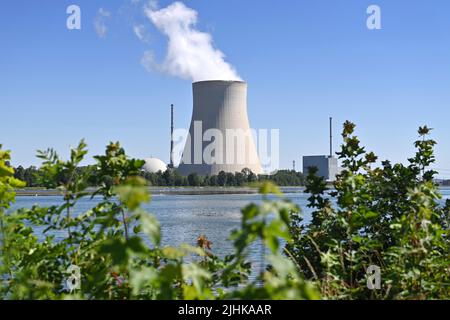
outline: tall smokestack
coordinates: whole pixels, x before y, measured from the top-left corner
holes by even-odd
[[[262,170],[257,153],[247,114],[247,83],[240,81],[220,81],[203,81],[193,83],[193,111],[189,134],[178,171],[183,175],[194,173],[201,175],[217,175],[222,171],[230,173],[240,172],[246,167],[256,174],[261,174]],[[229,137],[230,132],[235,135]]]
[[[333,140],[332,131],[332,117],[329,118],[330,122],[329,124],[330,130],[330,158],[333,157],[333,147],[332,145],[333,143],[332,138]]]
[[[173,139],[174,127],[174,106],[175,105],[171,104],[171,135],[170,152],[170,162],[169,166],[170,168],[174,168],[173,153],[174,143]]]

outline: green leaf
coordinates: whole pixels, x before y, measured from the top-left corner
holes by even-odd
[[[155,246],[159,246],[161,241],[161,234],[160,225],[156,217],[144,211],[139,214],[140,230],[149,237],[152,242]]]

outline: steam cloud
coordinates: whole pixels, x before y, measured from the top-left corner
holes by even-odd
[[[233,66],[226,62],[224,53],[214,47],[211,35],[196,29],[198,13],[194,10],[187,7],[181,2],[175,2],[165,8],[157,10],[154,5],[145,7],[145,14],[156,27],[168,37],[168,43],[167,54],[162,64],[159,64],[155,61],[154,56],[151,52],[146,52],[142,60],[142,64],[148,69],[161,71],[171,75],[194,81],[215,80],[241,80]]]

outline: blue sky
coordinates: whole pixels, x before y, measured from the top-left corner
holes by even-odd
[[[280,0],[221,0],[211,1],[191,0],[183,3],[199,12],[198,29],[212,34],[215,46],[225,53],[228,61],[249,84],[249,117],[253,128],[280,128],[280,167],[291,167],[293,159],[300,166],[302,155],[328,153],[328,116],[334,116],[337,136],[342,122],[348,119],[359,125],[357,131],[363,143],[382,158],[402,163],[414,153],[413,143],[419,125],[427,124],[434,128],[433,137],[439,143],[436,150],[441,177],[450,177],[450,4],[447,0],[424,1],[390,0]],[[0,144],[13,151],[13,165],[40,164],[35,157],[35,150],[53,147],[65,156],[69,147],[85,137],[92,155],[102,153],[107,142],[119,140],[131,156],[140,158],[155,156],[169,161],[169,105],[174,102],[176,127],[188,127],[192,109],[191,82],[148,70],[139,63],[146,49],[154,51],[159,61],[163,59],[168,40],[144,16],[141,4],[133,5],[130,0],[104,1],[97,0],[37,1],[2,1],[0,15]],[[371,4],[378,4],[382,11],[382,30],[368,30],[366,26],[366,9]],[[66,7],[71,4],[80,5],[82,14],[82,30],[66,29]],[[103,39],[95,32],[94,21],[101,7],[112,14],[106,21],[107,33]],[[145,44],[135,36],[132,26],[137,23],[145,25],[148,31],[148,40]],[[165,7],[174,1],[159,1],[159,7]],[[335,139],[335,150],[339,145],[341,139]]]

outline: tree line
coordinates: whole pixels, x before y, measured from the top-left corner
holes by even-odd
[[[183,176],[178,173],[176,169],[168,169],[163,172],[152,173],[141,171],[139,175],[146,179],[148,186],[164,187],[162,186],[173,187],[241,187],[259,181],[270,181],[280,186],[303,186],[305,181],[303,173],[292,170],[282,170],[270,175],[257,175],[248,169],[244,169],[240,172],[232,173],[221,172],[217,175],[208,176],[202,176],[195,173],[192,173],[187,176]],[[15,170],[14,177],[26,183],[26,187],[44,187],[39,178],[41,174],[39,167],[32,166],[25,168],[19,165]],[[93,166],[83,166],[76,169],[78,174],[88,174],[94,169]],[[57,179],[62,182],[67,181],[70,177],[66,177],[64,172],[61,172]],[[89,186],[93,187],[97,186],[95,180],[91,179],[88,182]]]
[[[143,177],[147,180],[150,185],[155,186],[180,186],[203,187],[213,186],[228,187],[238,187],[247,185],[259,181],[271,181],[281,186],[300,186],[304,185],[304,177],[302,173],[289,170],[281,170],[271,175],[257,175],[248,169],[244,169],[240,172],[232,173],[221,171],[218,175],[206,176],[201,176],[196,173],[192,173],[187,176],[180,175],[177,171],[168,169],[164,172],[151,173],[145,172],[142,173]]]

